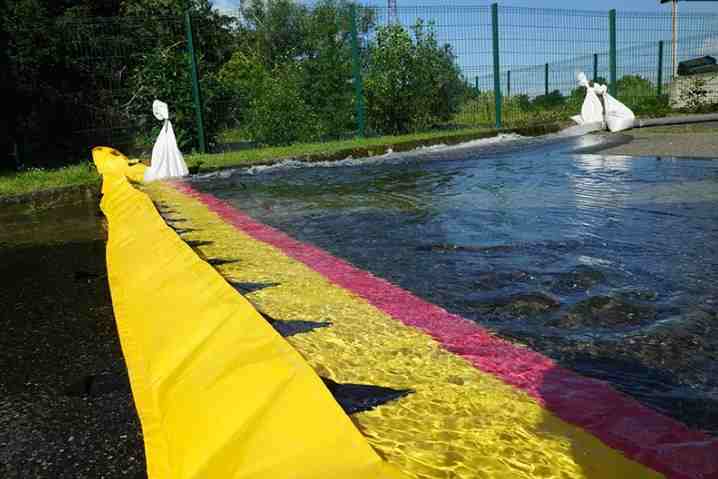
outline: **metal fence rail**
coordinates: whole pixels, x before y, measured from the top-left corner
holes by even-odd
[[[424,33],[432,31],[438,47],[449,53],[461,84],[436,97],[448,99],[441,117],[410,128],[452,128],[481,126],[512,127],[518,125],[566,120],[578,111],[584,93],[577,89],[575,73],[583,70],[590,79],[608,83],[613,92],[641,115],[659,115],[674,109],[718,105],[718,87],[692,77],[673,77],[671,16],[664,14],[506,7],[490,6],[399,7],[395,18],[383,7],[353,6],[351,15],[336,15],[336,33],[340,53],[348,55],[340,70],[324,74],[336,77],[331,99],[307,100],[306,121],[329,124],[336,120],[344,124],[320,135],[319,139],[384,134],[372,96],[372,63],[375,59],[377,40],[384,29],[401,27],[410,32],[420,22]],[[236,40],[222,45],[213,38],[215,26],[188,17],[76,19],[59,25],[65,37],[63,48],[78,79],[75,84],[58,86],[64,109],[72,119],[73,153],[99,143],[107,143],[136,152],[148,152],[158,126],[149,113],[152,99],[159,96],[170,104],[180,144],[201,151],[214,151],[256,144],[256,139],[243,123],[241,114],[252,105],[252,99],[238,98],[231,89],[216,89],[224,65],[242,47],[241,14],[227,19],[223,26]],[[708,55],[718,56],[718,15],[683,15],[678,26],[677,61]],[[43,142],[43,128],[36,128],[24,137],[27,152]],[[306,85],[294,92],[299,100],[312,96],[314,85]],[[411,107],[396,94],[395,109]],[[280,117],[292,109],[291,105],[275,113]]]

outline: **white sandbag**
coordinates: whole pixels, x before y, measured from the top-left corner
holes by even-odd
[[[626,130],[632,128],[635,123],[635,115],[629,108],[606,92],[603,96],[605,108],[605,121],[608,128],[611,132],[617,132]]]
[[[578,84],[586,88],[586,96],[582,106],[580,114],[572,117],[573,121],[580,125],[587,124],[595,124],[603,121],[603,107],[595,89],[591,87],[584,73],[582,72],[577,75]]]
[[[153,147],[151,165],[145,172],[143,181],[148,182],[168,178],[185,176],[189,173],[182,154],[177,145],[176,138],[169,117],[168,108],[167,104],[157,100],[153,103],[153,112],[155,117],[165,122]]]
[[[156,118],[161,121],[168,120],[169,118],[168,105],[165,103],[158,100],[153,101],[153,113]]]
[[[584,123],[594,123],[603,121],[603,106],[594,89],[588,87],[586,93],[586,97],[583,103],[580,115]]]
[[[587,88],[589,88],[589,82],[584,72],[579,72],[577,75],[577,80],[580,86]]]

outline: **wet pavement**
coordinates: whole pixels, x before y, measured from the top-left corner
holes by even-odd
[[[619,135],[625,136],[627,140],[619,145],[604,149],[601,153],[611,155],[655,156],[668,157],[715,159],[718,155],[718,122],[706,122],[704,123],[640,128],[630,130]],[[615,135],[605,134],[608,138]]]
[[[54,205],[6,205],[0,211],[0,372],[0,478],[146,478],[143,446],[139,423],[130,392],[114,321],[105,268],[105,239],[96,201],[75,203],[64,202]]]

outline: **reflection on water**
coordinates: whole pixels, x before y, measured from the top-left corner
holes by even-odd
[[[480,150],[451,150],[330,168],[324,167],[255,169],[197,179],[194,186],[229,201],[256,218],[321,247],[446,308],[478,322],[505,337],[531,346],[581,373],[606,380],[640,400],[694,426],[718,433],[718,232],[718,162],[562,154],[584,140],[547,141],[527,140]]]
[[[39,244],[66,243],[90,239],[103,239],[103,230],[100,225],[100,218],[98,206],[94,201],[80,201],[73,203],[66,201],[56,205],[39,206],[31,202],[21,204],[5,206],[0,209],[0,247],[4,244],[11,246]]]

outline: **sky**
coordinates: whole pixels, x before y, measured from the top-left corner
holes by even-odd
[[[659,4],[659,0],[585,0],[581,1],[571,0],[506,0],[497,2],[501,5],[508,6],[553,8],[565,8],[589,10],[608,10],[614,8],[620,11],[640,11],[665,12],[670,11],[670,4]],[[449,1],[433,0],[398,0],[398,6],[458,5],[490,5],[493,1],[481,0],[453,0]],[[681,2],[679,6],[680,11],[699,13],[718,13],[718,2]],[[241,0],[214,0],[213,2],[217,8],[224,10],[237,9]],[[387,3],[379,0],[364,0],[364,4],[383,5]]]

